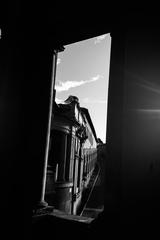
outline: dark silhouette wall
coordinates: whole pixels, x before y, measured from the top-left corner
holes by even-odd
[[[108,194],[106,185],[106,208],[109,212],[111,207],[118,212],[129,215],[131,218],[141,216],[158,216],[160,195],[159,189],[160,183],[160,166],[159,162],[160,150],[159,144],[160,140],[160,128],[159,124],[160,116],[160,86],[159,81],[160,71],[159,67],[160,61],[160,46],[159,42],[160,38],[159,32],[156,27],[147,26],[143,28],[141,24],[136,26],[132,26],[124,32],[120,31],[112,34],[112,45],[111,56],[110,79],[109,100],[108,111],[108,131],[107,136],[108,140],[109,162],[107,163],[109,168],[109,185],[111,190]],[[108,199],[111,199],[109,203]]]
[[[160,192],[159,193],[160,173],[160,164],[159,160],[160,154],[160,149],[159,145],[160,139],[160,127],[159,123],[160,117],[160,84],[159,80],[160,72],[160,36],[156,29],[152,28],[140,28],[138,29],[134,29],[127,34],[126,38],[124,78],[124,106],[123,139],[123,169],[122,167],[123,178],[124,204],[136,204],[143,213],[152,210],[155,212],[157,207],[159,208]]]

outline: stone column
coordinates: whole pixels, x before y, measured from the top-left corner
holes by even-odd
[[[66,148],[69,147],[71,148],[71,145],[67,143],[68,139],[68,134],[65,132],[63,132],[61,136],[61,145],[59,146],[58,155],[59,153],[58,168],[58,173],[57,180],[55,184],[55,189],[56,193],[55,198],[55,206],[56,208],[69,214],[71,214],[72,210],[72,193],[73,183],[73,179],[70,180],[68,176],[69,176],[69,173],[66,171],[69,171],[69,166],[67,166],[67,156],[68,150],[70,153],[70,149]],[[71,160],[69,159],[68,159],[69,162]]]
[[[40,201],[38,205],[40,207],[44,207],[48,205],[44,199],[45,197],[46,180],[47,172],[47,167],[48,161],[49,147],[50,137],[51,127],[51,123],[52,111],[53,103],[55,96],[54,86],[55,86],[56,71],[57,59],[57,55],[58,51],[56,50],[54,50],[53,55],[53,67],[51,80],[50,87],[50,97],[49,104],[48,121],[48,127],[46,137],[46,144],[45,151],[44,164],[43,168],[42,183],[42,187],[41,192]]]
[[[32,163],[32,179],[31,192],[33,198],[32,201],[32,208],[35,209],[46,207],[48,205],[45,201],[46,174],[47,170],[48,154],[49,150],[50,130],[51,124],[52,106],[54,99],[55,95],[55,91],[54,89],[56,72],[57,56],[58,50],[53,51],[49,43],[44,39],[40,40],[36,37],[33,41],[30,49],[26,49],[27,60],[30,60],[28,66],[29,66],[29,82],[31,83],[30,88],[28,106],[30,102],[29,114],[30,136],[28,146],[29,146],[30,154],[29,158],[31,159]],[[28,54],[30,54],[30,59],[29,58]]]

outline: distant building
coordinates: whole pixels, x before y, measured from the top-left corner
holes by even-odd
[[[46,199],[49,204],[54,206],[58,209],[63,211],[67,213],[76,214],[79,207],[81,203],[82,194],[83,190],[87,187],[95,166],[97,159],[97,138],[96,134],[91,118],[87,109],[85,108],[81,108],[79,102],[78,98],[74,96],[70,96],[63,103],[59,104],[54,103],[54,109],[51,127],[51,131],[50,148],[49,154],[47,175],[46,194]]]

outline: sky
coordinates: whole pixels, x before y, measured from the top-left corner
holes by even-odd
[[[56,82],[55,86],[56,90],[56,102],[58,103],[62,102],[67,99],[69,95],[73,95],[79,97],[80,106],[88,109],[90,115],[98,138],[100,138],[105,144],[106,140],[106,132],[107,110],[108,90],[109,68],[110,58],[110,54],[111,38],[109,33],[104,35],[98,36],[96,37],[64,46],[65,50],[62,52],[58,53],[57,65],[56,78]]]

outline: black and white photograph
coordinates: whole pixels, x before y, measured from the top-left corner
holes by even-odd
[[[86,5],[81,2],[70,3],[50,1],[27,3],[18,0],[11,2],[7,1],[1,9],[0,22],[0,129],[1,189],[1,239],[53,240],[90,239],[144,239],[148,237],[156,240],[160,234],[160,23],[160,14],[156,8],[132,7],[128,4],[115,5],[96,3]]]

